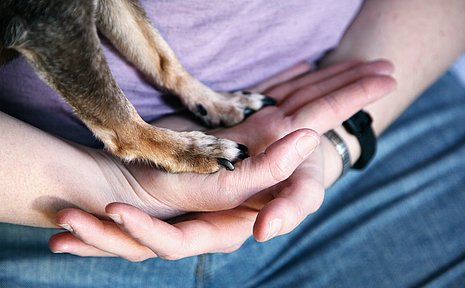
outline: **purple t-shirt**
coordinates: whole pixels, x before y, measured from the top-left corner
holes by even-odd
[[[309,0],[259,0],[253,1],[241,0],[206,1],[200,0],[141,0],[149,17],[175,52],[182,63],[191,74],[214,89],[223,91],[236,90],[251,86],[303,60],[312,62],[319,58],[325,51],[335,47],[362,4],[362,0],[335,0],[331,1]],[[0,68],[0,110],[51,133],[88,146],[96,146],[98,143],[87,128],[73,115],[69,106],[50,88],[39,79],[26,61],[21,57]],[[178,101],[171,96],[161,95],[108,43],[103,40],[104,51],[111,70],[117,82],[144,120],[150,121],[182,109]]]

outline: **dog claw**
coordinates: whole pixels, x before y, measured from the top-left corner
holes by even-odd
[[[243,152],[248,152],[248,147],[242,144],[238,143],[237,146],[237,148]]]
[[[270,97],[266,96],[264,96],[263,100],[262,98],[263,107],[268,106],[272,106],[276,105],[276,100]]]
[[[219,164],[227,169],[227,170],[232,171],[234,170],[234,166],[232,162],[224,158],[219,158],[217,159],[218,163]]]
[[[237,147],[240,151],[238,157],[241,160],[243,160],[250,157],[250,155],[248,153],[248,149],[245,145],[241,144],[237,144]]]
[[[239,155],[238,156],[239,159],[242,160],[243,160],[250,157],[250,155],[246,152],[241,151]]]
[[[202,116],[206,116],[208,113],[206,109],[205,109],[203,105],[199,104],[196,106],[196,110],[198,114]]]
[[[251,115],[256,112],[256,111],[250,108],[245,108],[244,111],[244,117],[246,118],[250,116]]]

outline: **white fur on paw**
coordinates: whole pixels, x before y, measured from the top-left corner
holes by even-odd
[[[266,106],[275,105],[275,100],[269,97],[260,94],[247,91],[238,91],[231,93],[216,93],[211,97],[205,100],[207,103],[198,103],[195,108],[191,110],[207,124],[211,126],[232,126],[242,121],[250,115]]]
[[[206,155],[217,158],[224,158],[229,160],[234,161],[238,158],[240,151],[236,142],[230,140],[219,138],[196,131],[191,132],[185,132],[185,135],[189,142],[189,146],[198,153]]]
[[[218,166],[224,166],[229,170],[233,170],[234,166],[233,164],[239,160],[242,160],[248,157],[247,148],[243,145],[227,139],[219,138],[196,131],[191,132],[181,132],[177,135],[181,138],[178,143],[183,143],[186,148],[186,153],[192,157],[208,159],[218,164]]]

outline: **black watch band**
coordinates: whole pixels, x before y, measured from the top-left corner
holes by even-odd
[[[372,122],[372,117],[366,112],[361,110],[347,120],[348,121],[343,122],[343,126],[347,132],[355,136],[358,140],[360,144],[361,148],[361,154],[359,159],[355,163],[352,167],[356,169],[362,169],[366,167],[370,162],[374,156],[376,152],[376,147],[377,141],[373,130],[371,126]]]

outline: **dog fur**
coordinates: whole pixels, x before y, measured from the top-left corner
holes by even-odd
[[[198,117],[210,126],[229,125],[237,124],[252,112],[275,103],[272,99],[259,94],[246,92],[223,93],[215,92],[191,76],[183,67],[174,53],[158,32],[150,23],[140,3],[134,0],[1,0],[0,4],[0,65],[20,55],[24,56],[41,78],[58,92],[72,106],[75,113],[104,144],[107,149],[124,160],[142,160],[149,161],[169,172],[213,173],[223,166],[230,170],[234,169],[233,163],[248,156],[246,147],[229,140],[217,138],[197,131],[189,132],[177,132],[152,126],[144,122],[113,79],[102,51],[97,30],[104,34],[120,52],[142,72],[156,86],[180,97],[183,103]]]

